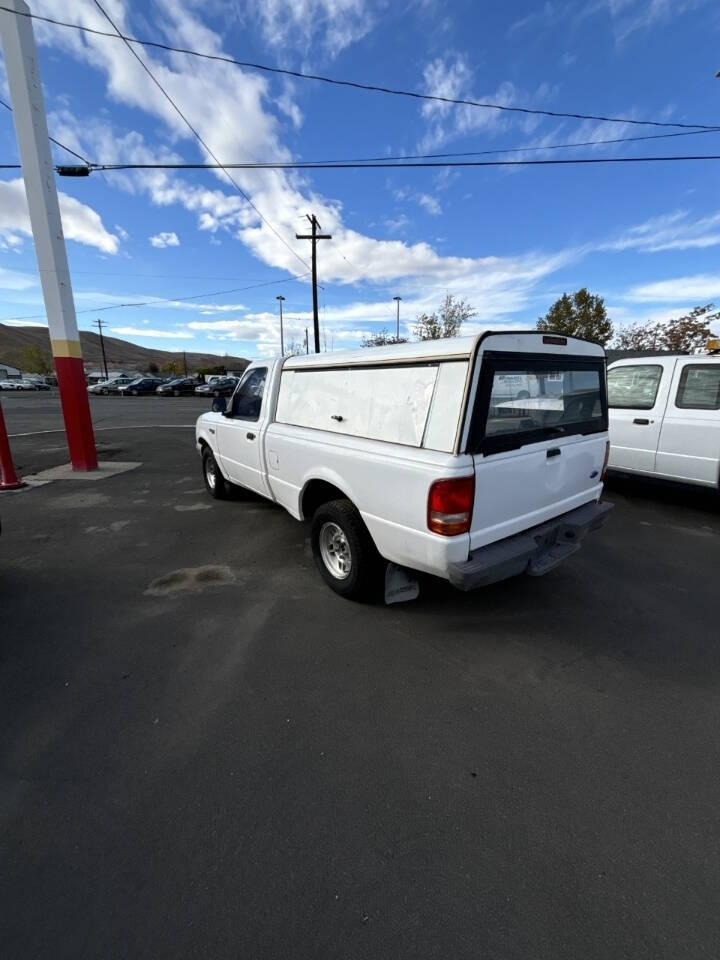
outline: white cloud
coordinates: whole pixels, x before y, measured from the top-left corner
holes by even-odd
[[[23,291],[37,287],[38,283],[37,279],[32,275],[0,267],[0,289],[5,290]]]
[[[480,132],[495,134],[515,127],[529,134],[540,124],[541,118],[535,115],[510,113],[497,109],[455,104],[438,101],[425,101],[421,108],[421,113],[428,123],[428,129],[419,144],[419,151],[424,152],[437,148],[450,140]],[[462,99],[496,104],[501,107],[516,105],[520,101],[541,103],[555,96],[556,88],[543,82],[532,95],[521,93],[513,83],[504,80],[493,92],[478,96],[472,92],[473,71],[464,55],[456,54],[436,58],[425,66],[423,72],[423,92],[434,96],[452,99]]]
[[[627,299],[631,301],[655,303],[666,301],[677,301],[698,304],[720,299],[720,274],[698,274],[634,286],[627,292]]]
[[[260,22],[267,44],[281,54],[284,49],[290,48],[305,52],[318,47],[326,55],[334,58],[348,46],[362,39],[374,27],[374,18],[365,0],[251,0],[247,5],[249,13]]]
[[[688,210],[679,210],[655,217],[627,230],[615,239],[599,245],[596,249],[619,251],[634,249],[644,252],[655,252],[690,249],[703,249],[720,245],[720,211],[693,220]]]
[[[417,203],[426,210],[426,212],[434,216],[439,216],[442,212],[442,208],[438,200],[434,196],[424,193],[422,193],[417,196]]]
[[[168,232],[161,232],[149,238],[149,241],[153,247],[159,248],[176,247],[181,244],[177,235],[173,230]]]
[[[107,332],[123,336],[128,336],[146,338],[179,339],[193,339],[193,334],[186,331],[172,331],[160,329],[155,329],[141,328],[130,326],[123,326],[121,327],[109,327]]]
[[[66,194],[59,192],[59,202],[64,235],[67,239],[96,248],[104,253],[115,254],[119,248],[118,237],[107,230],[95,210]],[[0,181],[0,237],[11,246],[17,246],[22,236],[32,236],[23,178],[7,181]]]
[[[715,0],[605,0],[604,4],[600,3],[597,7],[606,6],[613,21],[616,39],[621,42],[636,31],[648,29],[661,24],[667,24],[673,19],[703,7]]]

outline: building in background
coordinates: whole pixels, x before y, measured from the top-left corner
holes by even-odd
[[[7,380],[20,379],[22,375],[20,370],[0,360],[0,380]]]

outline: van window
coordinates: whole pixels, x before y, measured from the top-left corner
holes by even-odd
[[[607,431],[607,409],[604,360],[542,355],[486,353],[483,358],[480,384],[471,430],[471,452],[494,453],[557,437]]]
[[[657,394],[662,376],[663,367],[659,365],[643,364],[613,367],[608,372],[608,404],[610,408],[652,409],[655,405]]]
[[[676,407],[686,409],[697,409],[716,410],[720,409],[720,364],[688,364],[682,370],[675,403]]]

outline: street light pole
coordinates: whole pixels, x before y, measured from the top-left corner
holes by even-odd
[[[104,324],[102,320],[98,319],[94,324],[98,327],[103,363],[105,379],[107,381],[109,377],[104,343],[103,331],[102,329]]]
[[[281,357],[284,356],[284,345],[283,322],[283,303],[286,298],[279,294],[276,298],[279,302],[280,319],[280,323]]]
[[[396,338],[398,341],[400,338],[399,330],[400,328],[400,303],[402,298],[400,296],[396,296],[393,299],[396,301],[397,309]]]

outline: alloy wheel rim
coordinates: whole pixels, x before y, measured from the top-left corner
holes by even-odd
[[[325,522],[320,530],[319,537],[320,553],[324,564],[333,577],[339,580],[344,580],[350,575],[352,568],[352,556],[347,538],[341,527],[333,522]]]

